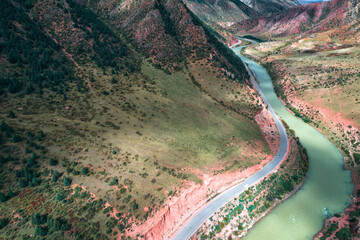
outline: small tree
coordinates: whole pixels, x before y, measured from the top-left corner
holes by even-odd
[[[38,213],[35,213],[31,218],[31,223],[34,225],[41,225],[45,223],[46,223],[47,219],[47,215],[42,215]]]
[[[62,175],[63,174],[59,172],[55,170],[55,171],[52,172],[52,182],[56,182]]]
[[[12,140],[13,143],[17,143],[21,141],[23,139],[18,135],[13,135]]]
[[[15,195],[15,194],[9,187],[8,190],[7,197],[10,198],[14,197]]]
[[[39,236],[43,236],[42,237],[46,235],[48,231],[48,229],[44,227],[38,226],[35,228],[35,235]]]
[[[65,195],[62,193],[57,193],[55,197],[55,200],[60,201],[60,202],[64,200],[65,199]]]
[[[56,166],[58,164],[58,160],[54,158],[50,158],[49,164],[51,165],[49,166]]]
[[[352,238],[352,233],[351,233],[349,228],[343,228],[337,232],[336,235],[337,239],[343,240],[347,240]]]
[[[81,171],[81,174],[84,175],[88,175],[89,171],[89,168],[87,167],[83,167]]]
[[[8,117],[12,118],[16,118],[16,116],[14,112],[10,110],[8,114]]]
[[[72,182],[72,179],[64,176],[63,181],[63,185],[66,186],[70,186]]]
[[[7,199],[7,197],[4,193],[0,192],[0,202],[5,202]]]
[[[0,230],[6,226],[9,222],[9,220],[5,218],[1,219],[0,220]]]
[[[40,130],[38,138],[39,141],[42,141],[46,136],[42,130]]]
[[[28,184],[28,183],[25,179],[21,178],[23,179],[20,179],[18,183],[19,187],[23,188],[27,186]]]
[[[40,181],[37,177],[36,179],[36,175],[35,177],[34,175],[31,181],[31,186],[34,187],[40,185]]]
[[[109,184],[110,186],[117,185],[118,185],[118,179],[115,177],[113,177],[113,178]]]

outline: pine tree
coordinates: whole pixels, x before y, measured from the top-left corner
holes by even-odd
[[[15,194],[9,187],[8,190],[7,197],[10,198],[14,197],[15,195]]]
[[[7,199],[7,197],[4,193],[0,192],[0,202],[5,202]]]
[[[64,176],[63,181],[63,185],[66,186],[70,186],[72,182],[72,179]]]

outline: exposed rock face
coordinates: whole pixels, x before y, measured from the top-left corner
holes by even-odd
[[[265,33],[277,36],[284,36],[292,34],[307,33],[323,31],[349,23],[359,18],[359,2],[355,0],[348,0],[344,1],[338,0],[334,0],[330,2],[317,3],[295,7],[285,11],[264,16],[254,19],[245,20],[233,26],[232,31],[239,34],[248,33]]]
[[[273,12],[278,12],[283,11],[292,7],[299,5],[299,2],[296,0],[246,0],[234,0],[236,1],[240,1],[244,3],[261,14],[265,14]]]
[[[240,1],[236,0],[232,1],[232,0],[207,1],[192,0],[184,0],[184,1],[191,11],[195,13],[202,21],[207,22],[212,22],[220,25],[224,27],[227,27],[231,25],[236,22],[247,19],[258,17],[260,14],[255,10],[244,3]]]

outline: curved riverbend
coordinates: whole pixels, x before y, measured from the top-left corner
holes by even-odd
[[[251,76],[251,80],[257,89],[263,99],[275,121],[275,123],[279,131],[280,135],[280,146],[278,151],[276,155],[273,160],[269,163],[262,169],[241,183],[226,191],[215,198],[211,201],[198,212],[193,216],[190,219],[185,225],[183,225],[174,238],[174,240],[182,240],[189,239],[204,222],[217,210],[235,197],[236,197],[251,186],[259,182],[263,178],[273,172],[273,171],[282,161],[286,157],[288,148],[288,137],[285,129],[275,112],[260,89],[248,67],[247,66],[247,70]]]
[[[248,66],[254,74],[259,82],[260,87],[267,100],[277,114],[293,129],[303,145],[307,150],[309,157],[309,169],[304,183],[301,189],[292,197],[278,206],[251,229],[245,239],[248,240],[297,240],[312,239],[315,234],[322,228],[324,219],[330,215],[342,211],[348,205],[353,188],[350,171],[344,169],[343,157],[339,150],[315,129],[298,118],[289,113],[281,102],[277,97],[274,91],[271,79],[265,69],[253,61],[240,55],[239,52],[243,47],[236,47],[233,50]]]

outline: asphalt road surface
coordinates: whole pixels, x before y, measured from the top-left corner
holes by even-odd
[[[251,78],[252,83],[261,96],[265,104],[267,105],[270,112],[275,121],[275,122],[280,134],[280,146],[279,150],[274,159],[263,168],[243,182],[235,186],[224,192],[212,200],[195,215],[192,216],[190,220],[187,221],[175,235],[174,240],[185,240],[190,238],[197,230],[211,215],[228,202],[246,190],[251,186],[256,184],[263,178],[270,174],[281,162],[285,158],[288,147],[288,138],[284,127],[271,106],[267,100],[259,86],[256,82],[251,69],[245,64],[245,66]],[[256,77],[256,72],[254,72]]]

